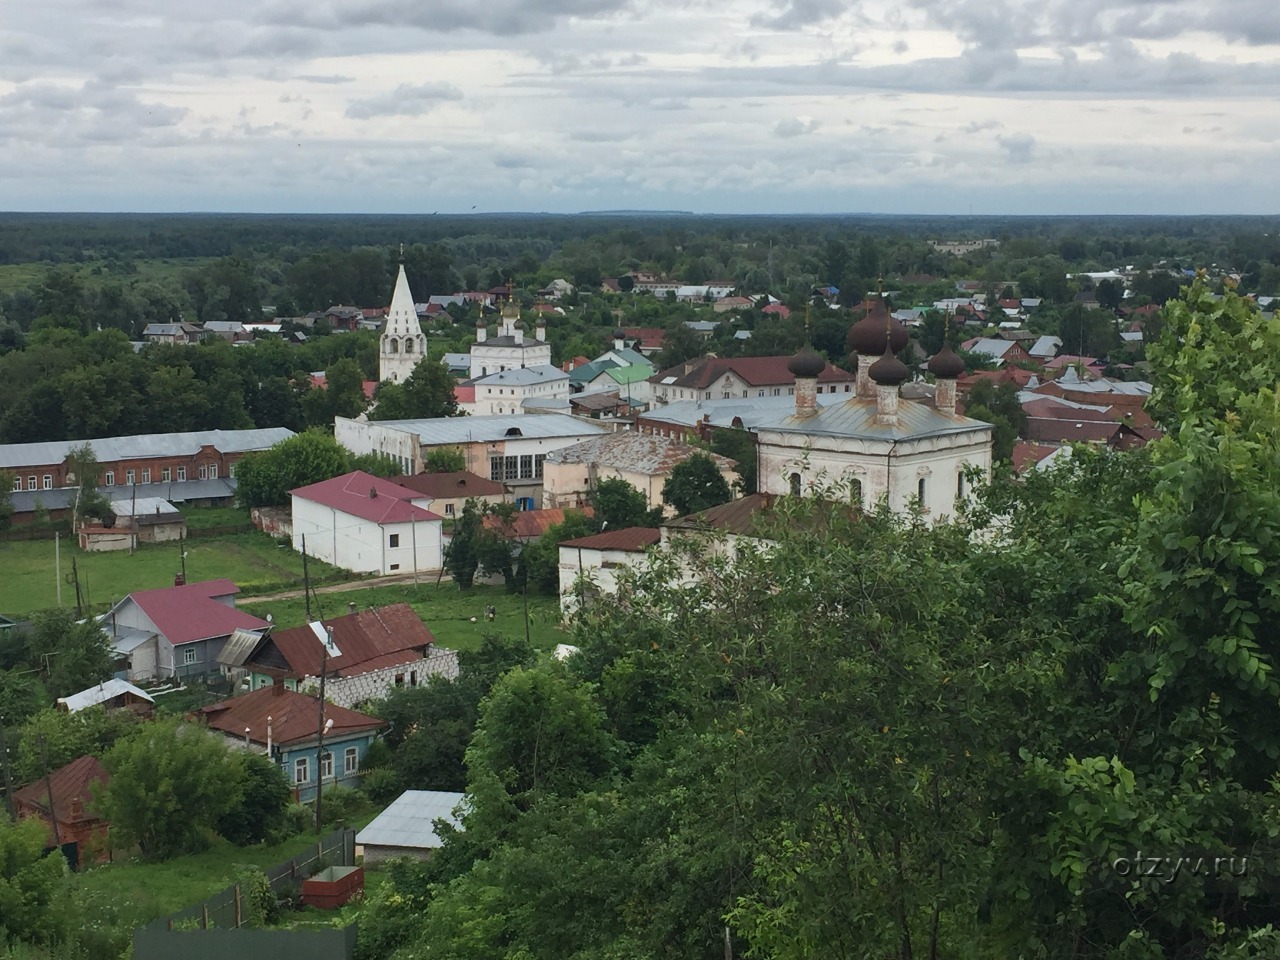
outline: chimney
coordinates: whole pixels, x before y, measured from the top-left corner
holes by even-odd
[[[935,406],[938,411],[947,415],[954,416],[956,412],[956,380],[939,378],[935,385]]]
[[[861,398],[871,398],[876,396],[875,386],[870,377],[869,372],[871,366],[877,358],[859,354],[858,359],[856,379],[856,395]]]

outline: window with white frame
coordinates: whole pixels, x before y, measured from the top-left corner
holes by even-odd
[[[170,467],[166,467],[161,469],[161,478],[163,482],[170,482],[172,479],[172,471]]]
[[[187,478],[187,471],[185,466],[178,466],[177,469],[177,481],[185,481]]]
[[[104,484],[107,486],[115,486],[115,471],[105,471]]]
[[[321,758],[320,767],[320,773],[321,779],[332,779],[334,767],[334,758],[332,752],[325,752]]]
[[[183,657],[182,661],[185,666],[194,665],[197,661],[197,650],[193,647],[188,647],[182,651]]]
[[[219,475],[219,467],[215,462],[214,464],[210,464],[208,469],[209,479],[218,479]]]
[[[444,512],[446,516],[455,516],[455,505],[451,503],[445,505]]]
[[[152,472],[150,468],[143,468],[141,472],[141,482],[145,484],[151,483],[152,477]]]
[[[198,468],[198,476],[200,480],[204,480],[209,479],[208,474],[208,466],[202,463]]]
[[[294,780],[295,784],[304,784],[310,782],[309,763],[309,758],[303,757],[296,759],[294,763]]]
[[[33,491],[37,489],[37,478],[34,474],[28,477],[28,485],[27,489]]]
[[[132,485],[136,483],[136,471],[132,469],[126,471],[126,485]]]
[[[49,490],[53,489],[53,479],[52,475],[44,475],[42,479],[42,486],[44,490]]]
[[[347,747],[344,752],[344,775],[350,775],[356,773],[359,768],[359,762],[358,751],[356,747]]]
[[[15,491],[21,491],[23,487],[22,481],[21,477],[15,476],[12,489]]]

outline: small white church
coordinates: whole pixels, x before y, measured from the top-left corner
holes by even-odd
[[[761,492],[785,495],[820,495],[845,499],[871,509],[883,497],[893,511],[905,513],[918,507],[932,523],[955,513],[956,503],[969,497],[969,472],[989,478],[992,462],[992,425],[956,413],[956,378],[964,372],[964,362],[946,345],[927,365],[937,382],[933,402],[902,398],[899,387],[910,378],[910,371],[894,354],[907,344],[907,330],[884,314],[871,312],[851,329],[849,342],[859,357],[857,391],[846,401],[818,407],[815,384],[827,361],[807,345],[793,357],[788,367],[796,377],[795,411],[757,425],[758,481]]]

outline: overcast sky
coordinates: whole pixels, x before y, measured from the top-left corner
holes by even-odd
[[[395,213],[675,209],[699,212],[1071,213],[1276,213],[1280,180],[1280,19],[1273,0],[906,0],[901,4],[831,0],[215,0],[197,4],[166,0],[7,0],[0,24],[0,210],[254,211]]]

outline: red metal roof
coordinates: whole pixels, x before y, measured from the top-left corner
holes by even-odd
[[[475,403],[475,386],[470,386],[456,385],[453,389],[455,401],[459,404]]]
[[[660,541],[660,531],[654,528],[638,527],[630,527],[613,530],[607,530],[597,534],[565,541],[559,545],[563,547],[580,547],[585,549],[612,550],[635,552],[642,552]]]
[[[329,507],[340,512],[380,524],[442,519],[439,515],[408,502],[423,496],[415,491],[362,471],[354,471],[345,475],[289,491],[293,496]]]
[[[520,539],[534,539],[545,533],[552,527],[564,521],[568,514],[579,513],[589,517],[593,515],[593,507],[588,506],[576,509],[546,509],[522,511],[514,513],[509,529],[501,517],[491,514],[484,518],[484,527],[495,530],[503,530],[507,535]]]
[[[385,666],[421,659],[436,638],[408,604],[399,603],[375,609],[369,609],[322,621],[323,626],[332,628],[334,644],[341,654],[327,658],[327,671],[330,676],[352,676]],[[289,665],[288,675],[298,679],[320,675],[323,658],[323,644],[308,624],[272,633],[269,641]]]
[[[433,499],[449,499],[476,496],[495,496],[504,494],[506,489],[503,484],[468,471],[452,471],[446,472],[425,473],[397,478],[396,483]]]
[[[200,640],[227,636],[237,629],[257,630],[269,627],[267,622],[219,601],[215,598],[232,597],[239,592],[237,586],[227,578],[171,587],[134,592],[129,598],[142,609],[169,643],[176,645]]]
[[[285,745],[315,740],[318,731],[319,698],[292,691],[277,684],[234,698],[200,708],[197,712],[210,728],[237,738],[244,738],[247,730],[250,742],[266,745],[269,717],[273,744]],[[325,705],[325,718],[334,722],[325,740],[339,740],[348,735],[370,731],[385,726],[384,721],[330,703]]]
[[[44,778],[14,791],[14,800],[17,804],[30,806],[47,815],[49,804],[49,793],[52,792],[55,815],[63,824],[101,819],[87,811],[91,798],[91,785],[98,783],[107,784],[111,776],[96,757],[85,755],[49,774],[47,785]]]
[[[1041,444],[1024,441],[1018,441],[1014,446],[1011,459],[1016,474],[1022,474],[1056,450],[1060,449],[1059,445],[1049,444]]]

